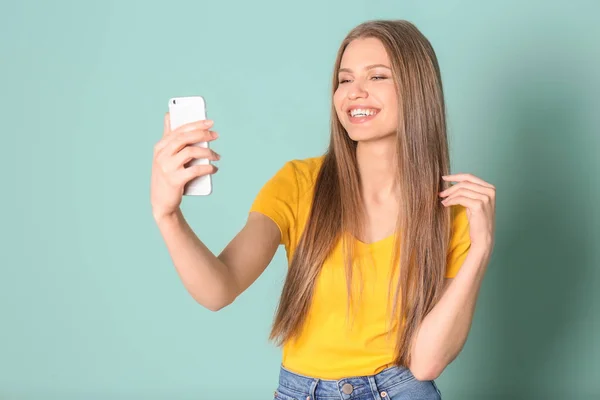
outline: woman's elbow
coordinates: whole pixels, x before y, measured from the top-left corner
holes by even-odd
[[[419,364],[412,363],[410,370],[412,374],[417,380],[422,381],[429,381],[437,379],[442,373],[445,368],[445,365],[435,363],[431,363]]]
[[[237,296],[234,296],[229,293],[224,293],[214,294],[214,292],[212,296],[203,296],[190,293],[193,299],[199,304],[205,308],[211,311],[215,312],[219,311],[233,303]]]

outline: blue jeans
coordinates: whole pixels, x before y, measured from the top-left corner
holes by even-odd
[[[281,367],[278,387],[274,396],[274,400],[441,400],[441,394],[434,381],[419,381],[412,374],[409,369],[402,367],[390,367],[375,375],[344,378],[339,380],[323,380],[300,375]]]

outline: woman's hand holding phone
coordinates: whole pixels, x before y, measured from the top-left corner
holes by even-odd
[[[212,120],[199,121],[183,125],[172,131],[170,127],[169,113],[165,113],[163,137],[154,147],[151,182],[151,203],[153,215],[156,220],[174,213],[178,210],[181,203],[185,184],[194,178],[216,173],[218,168],[211,164],[186,166],[187,163],[193,159],[203,158],[216,161],[221,157],[212,149],[192,145],[199,142],[207,142],[214,141],[219,135],[215,132],[210,130],[214,123]]]

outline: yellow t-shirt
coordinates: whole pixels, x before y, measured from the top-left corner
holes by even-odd
[[[297,373],[322,379],[337,379],[353,376],[373,375],[393,364],[397,324],[390,326],[391,299],[388,293],[395,235],[369,244],[358,242],[358,260],[370,260],[369,268],[362,268],[360,274],[353,274],[353,294],[355,307],[348,316],[348,298],[341,240],[327,259],[317,280],[310,311],[301,333],[297,339],[284,343],[282,364],[287,369]],[[281,243],[285,246],[289,265],[308,218],[315,184],[323,160],[323,156],[287,162],[260,190],[250,210],[264,214],[273,220],[281,231]],[[466,209],[462,206],[453,206],[453,234],[449,249],[446,277],[455,277],[463,262],[470,246],[469,230]],[[357,292],[361,283],[363,288],[360,298]],[[388,336],[390,328],[394,332]]]

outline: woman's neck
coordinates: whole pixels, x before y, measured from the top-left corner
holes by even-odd
[[[359,142],[356,149],[356,153],[359,173],[361,178],[363,199],[367,202],[372,202],[379,203],[388,201],[393,197],[398,198],[398,189],[396,184],[397,168],[395,137],[391,136],[388,138],[383,138],[379,140],[370,142]]]

